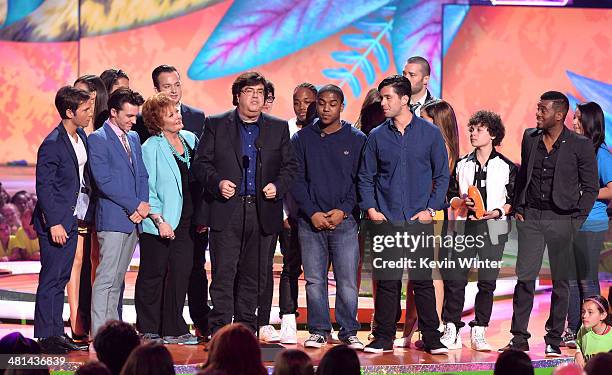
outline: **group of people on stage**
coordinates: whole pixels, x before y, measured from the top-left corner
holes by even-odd
[[[41,275],[36,298],[35,333],[46,352],[86,349],[89,331],[94,335],[107,320],[120,318],[125,276],[137,242],[141,245],[135,296],[137,327],[144,340],[174,344],[194,344],[232,322],[244,323],[264,341],[297,344],[296,318],[299,277],[303,269],[306,286],[309,337],[303,346],[317,349],[332,340],[327,284],[331,264],[336,284],[337,341],[373,354],[411,345],[411,335],[418,325],[424,351],[438,355],[461,347],[462,314],[469,268],[432,278],[431,268],[410,269],[404,337],[394,341],[401,310],[402,269],[392,280],[375,279],[372,339],[366,346],[359,340],[357,315],[362,251],[358,230],[359,219],[421,224],[429,234],[438,231],[432,221],[458,220],[466,224],[453,231],[486,235],[484,245],[457,252],[453,248],[423,249],[432,257],[476,257],[499,262],[509,235],[508,217],[516,216],[518,233],[517,282],[513,297],[512,340],[504,349],[529,350],[527,328],[544,251],[547,246],[553,278],[550,316],[546,328],[546,356],[560,356],[559,345],[601,340],[612,346],[608,301],[599,296],[597,265],[608,222],[606,207],[612,196],[612,156],[604,143],[605,127],[602,109],[595,103],[580,104],[575,111],[573,132],[564,126],[570,103],[564,94],[552,90],[540,96],[536,114],[537,127],[524,130],[520,168],[496,150],[506,133],[500,115],[483,109],[472,115],[467,125],[473,151],[460,158],[458,125],[451,104],[432,97],[427,88],[431,68],[422,56],[408,59],[402,76],[389,76],[367,94],[356,126],[342,118],[344,92],[336,85],[299,84],[292,93],[295,118],[287,121],[268,115],[275,98],[274,85],[256,71],[238,75],[231,87],[233,109],[211,117],[183,103],[180,73],[173,66],[161,65],[151,73],[156,94],[145,100],[130,87],[126,73],[111,68],[100,76],[86,75],[57,92],[55,105],[62,120],[39,147],[36,173],[37,205],[32,219],[40,240]],[[73,340],[64,335],[62,316],[64,286],[75,274],[73,264],[85,264],[88,252],[91,257],[91,303],[81,308],[88,323],[72,330],[84,340]],[[480,269],[470,340],[473,350],[492,351],[486,339],[498,269]],[[273,290],[272,267],[277,237],[284,257],[279,290],[281,333],[269,324]],[[209,242],[212,279],[209,290],[213,307],[209,312],[204,251]],[[191,335],[182,315],[186,295],[197,335]],[[580,331],[580,301],[593,302],[583,310]],[[599,318],[584,318],[593,309]],[[473,190],[478,192],[480,203],[473,198]]]

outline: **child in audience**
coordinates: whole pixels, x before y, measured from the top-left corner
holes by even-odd
[[[15,235],[21,261],[22,260],[28,260],[35,261],[40,260],[40,247],[36,231],[31,223],[32,215],[32,208],[27,208],[22,215],[22,226],[17,231]]]
[[[18,260],[20,252],[16,251],[17,245],[17,241],[14,235],[11,234],[10,227],[8,223],[5,220],[4,216],[0,213],[0,261],[5,262],[7,261]]]
[[[577,351],[575,355],[575,360],[580,366],[584,367],[586,363],[592,357],[598,353],[612,351],[612,318],[610,314],[610,307],[608,301],[600,295],[584,298],[582,306],[582,325],[578,333],[576,341],[577,347]]]

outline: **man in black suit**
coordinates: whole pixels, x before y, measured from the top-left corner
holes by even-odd
[[[269,266],[270,244],[275,234],[282,230],[282,198],[291,187],[297,167],[297,163],[290,142],[287,122],[261,113],[266,97],[265,78],[257,72],[248,72],[237,77],[232,86],[233,103],[237,109],[206,118],[203,136],[192,167],[194,175],[211,197],[204,220],[210,228],[210,247],[212,267],[212,279],[210,290],[213,307],[208,319],[213,334],[223,326],[232,322],[242,322],[255,331],[257,323],[255,312],[265,287],[267,273],[272,271]]]
[[[174,66],[166,65],[160,65],[153,70],[152,77],[155,93],[163,92],[171,99],[181,112],[182,120],[184,127],[183,129],[192,132],[199,138],[202,134],[205,116],[202,110],[189,106],[181,102],[182,94],[182,84],[179,73]],[[135,127],[131,130],[135,130],[139,135],[142,144],[151,136],[144,124],[144,121],[141,115],[139,115]]]
[[[560,345],[568,309],[569,293],[568,281],[575,271],[572,241],[575,233],[588,216],[598,194],[598,178],[595,154],[590,140],[567,129],[564,124],[569,107],[569,100],[561,92],[549,91],[542,95],[538,104],[536,116],[537,128],[528,129],[524,132],[521,148],[521,165],[516,179],[514,207],[518,233],[518,251],[516,269],[518,279],[513,298],[513,314],[511,330],[514,338],[501,351],[512,349],[524,351],[529,351],[528,340],[530,335],[527,330],[534,299],[535,282],[541,267],[544,250],[547,245],[553,286],[549,318],[546,324],[545,356],[561,356]]]

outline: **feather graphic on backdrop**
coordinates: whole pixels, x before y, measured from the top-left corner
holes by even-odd
[[[189,68],[188,75],[192,80],[205,80],[217,78],[236,73],[268,63],[291,54],[326,38],[366,15],[387,4],[390,0],[359,0],[350,2],[339,0],[298,0],[290,2],[282,0],[272,0],[265,2],[241,0],[236,0],[232,5],[205,44]]]
[[[172,1],[160,0],[80,0],[81,10],[78,10],[79,1],[55,0],[8,0],[7,24],[0,23],[5,26],[0,29],[0,40],[36,42],[61,41],[78,41],[79,34],[84,37],[105,34],[127,30],[184,15],[220,2],[222,0],[176,0]],[[13,14],[10,25],[8,17]],[[79,31],[79,13],[81,17]]]
[[[394,17],[394,25],[391,36],[395,64],[398,72],[402,71],[405,63],[408,58],[416,55],[424,57],[429,61],[432,68],[428,89],[435,96],[439,97],[441,90],[442,13],[443,4],[469,4],[468,0],[405,0],[398,3],[398,8]]]
[[[605,141],[608,147],[612,147],[612,84],[610,84],[582,76],[567,70],[567,74],[570,79],[579,93],[585,101],[593,101],[600,105],[604,112],[606,128],[605,131],[606,134]],[[583,101],[568,93],[567,94],[570,101],[570,109],[575,109],[577,104],[581,103]]]
[[[386,72],[389,68],[390,60],[387,48],[383,43],[383,39],[389,39],[393,24],[392,17],[396,10],[396,5],[387,5],[351,25],[363,32],[358,34],[345,34],[340,37],[341,41],[353,50],[332,52],[331,56],[337,62],[350,65],[349,67],[329,68],[322,71],[323,75],[329,78],[339,80],[339,86],[349,85],[354,96],[359,97],[362,91],[361,83],[355,74],[358,70],[362,72],[368,85],[373,85],[376,80],[376,72],[374,66],[369,58],[372,54],[378,63],[381,72]]]

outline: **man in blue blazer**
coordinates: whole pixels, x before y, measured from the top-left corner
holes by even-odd
[[[182,84],[180,76],[176,68],[170,65],[160,65],[153,70],[152,75],[152,80],[154,87],[155,93],[163,92],[173,101],[180,111],[184,127],[183,129],[194,133],[199,140],[203,132],[205,117],[204,111],[188,105],[181,102],[182,96]],[[138,115],[136,124],[133,129],[138,133],[142,145],[151,136],[144,123],[143,117]]]
[[[77,219],[84,219],[89,204],[80,194],[88,194],[84,176],[87,170],[87,137],[83,129],[87,126],[93,115],[92,106],[89,93],[66,85],[58,91],[55,98],[55,105],[62,119],[60,124],[45,138],[38,151],[36,170],[36,191],[38,199],[32,219],[34,227],[38,234],[41,258],[41,268],[36,298],[34,324],[34,335],[38,338],[43,353],[62,354],[74,350],[87,350],[87,345],[78,345],[64,334],[64,324],[62,316],[64,301],[64,289],[70,277],[77,244]]]
[[[131,130],[139,110],[144,101],[140,94],[126,88],[121,88],[111,94],[108,102],[109,118],[102,127],[90,135],[89,140],[90,147],[89,151],[91,172],[98,190],[98,197],[95,220],[97,233],[100,245],[100,263],[96,271],[96,276],[92,289],[92,332],[95,336],[97,331],[107,320],[118,319],[117,307],[119,303],[122,285],[138,239],[138,235],[142,230],[140,222],[149,215],[148,175],[142,159],[141,148],[137,134]]]

